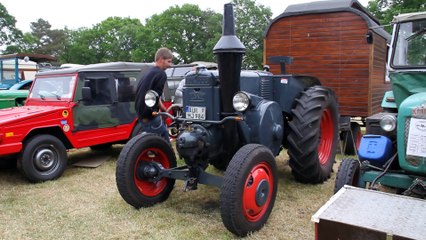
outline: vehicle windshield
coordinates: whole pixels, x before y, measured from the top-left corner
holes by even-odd
[[[76,79],[76,76],[72,75],[67,76],[56,76],[37,78],[33,85],[32,89],[28,97],[32,99],[37,99],[53,101],[66,101],[72,98]]]
[[[416,21],[403,23],[402,22],[399,26],[395,50],[393,57],[392,63],[394,67],[425,67],[426,65],[426,19]]]

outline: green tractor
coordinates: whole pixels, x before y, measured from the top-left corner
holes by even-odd
[[[394,25],[388,63],[389,78],[392,84],[392,91],[386,93],[382,102],[383,112],[371,116],[366,119],[366,133],[361,140],[358,150],[357,158],[344,158],[337,173],[334,192],[336,192],[346,184],[365,188],[376,189],[395,190],[396,193],[424,198],[426,194],[426,12],[400,14],[393,19]]]

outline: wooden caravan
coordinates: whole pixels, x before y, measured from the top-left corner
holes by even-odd
[[[269,61],[270,56],[289,56],[293,58],[292,64],[286,66],[287,73],[317,76],[323,85],[330,87],[335,91],[338,97],[340,112],[340,116],[360,117],[364,118],[379,111],[384,92],[390,89],[390,84],[385,80],[387,52],[387,44],[390,40],[390,35],[379,26],[379,22],[356,0],[333,0],[329,1],[320,1],[302,4],[291,5],[279,16],[272,20],[265,33],[264,44],[264,61],[271,69],[274,74],[280,74],[280,66]]]

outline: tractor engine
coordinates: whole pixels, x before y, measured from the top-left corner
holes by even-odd
[[[222,130],[217,124],[201,123],[194,123],[198,121],[217,121],[221,120],[220,112],[220,91],[218,79],[210,72],[204,69],[199,69],[191,75],[187,76],[183,94],[184,109],[185,117],[189,121],[184,123],[185,129],[178,137],[176,141],[176,145],[179,155],[184,159],[188,165],[193,165],[194,161],[206,167],[209,159],[216,158],[221,151],[221,143],[223,138]],[[192,120],[195,122],[190,122]]]

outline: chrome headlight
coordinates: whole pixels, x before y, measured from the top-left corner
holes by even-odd
[[[242,112],[246,110],[250,104],[250,98],[246,93],[242,92],[238,92],[234,95],[233,100],[233,108],[237,111]]]
[[[145,105],[151,108],[155,106],[156,106],[159,96],[158,93],[152,90],[150,90],[146,93],[145,98]]]
[[[396,127],[396,117],[392,115],[385,115],[381,118],[380,123],[380,125],[383,130],[387,132],[389,132],[393,131]]]

